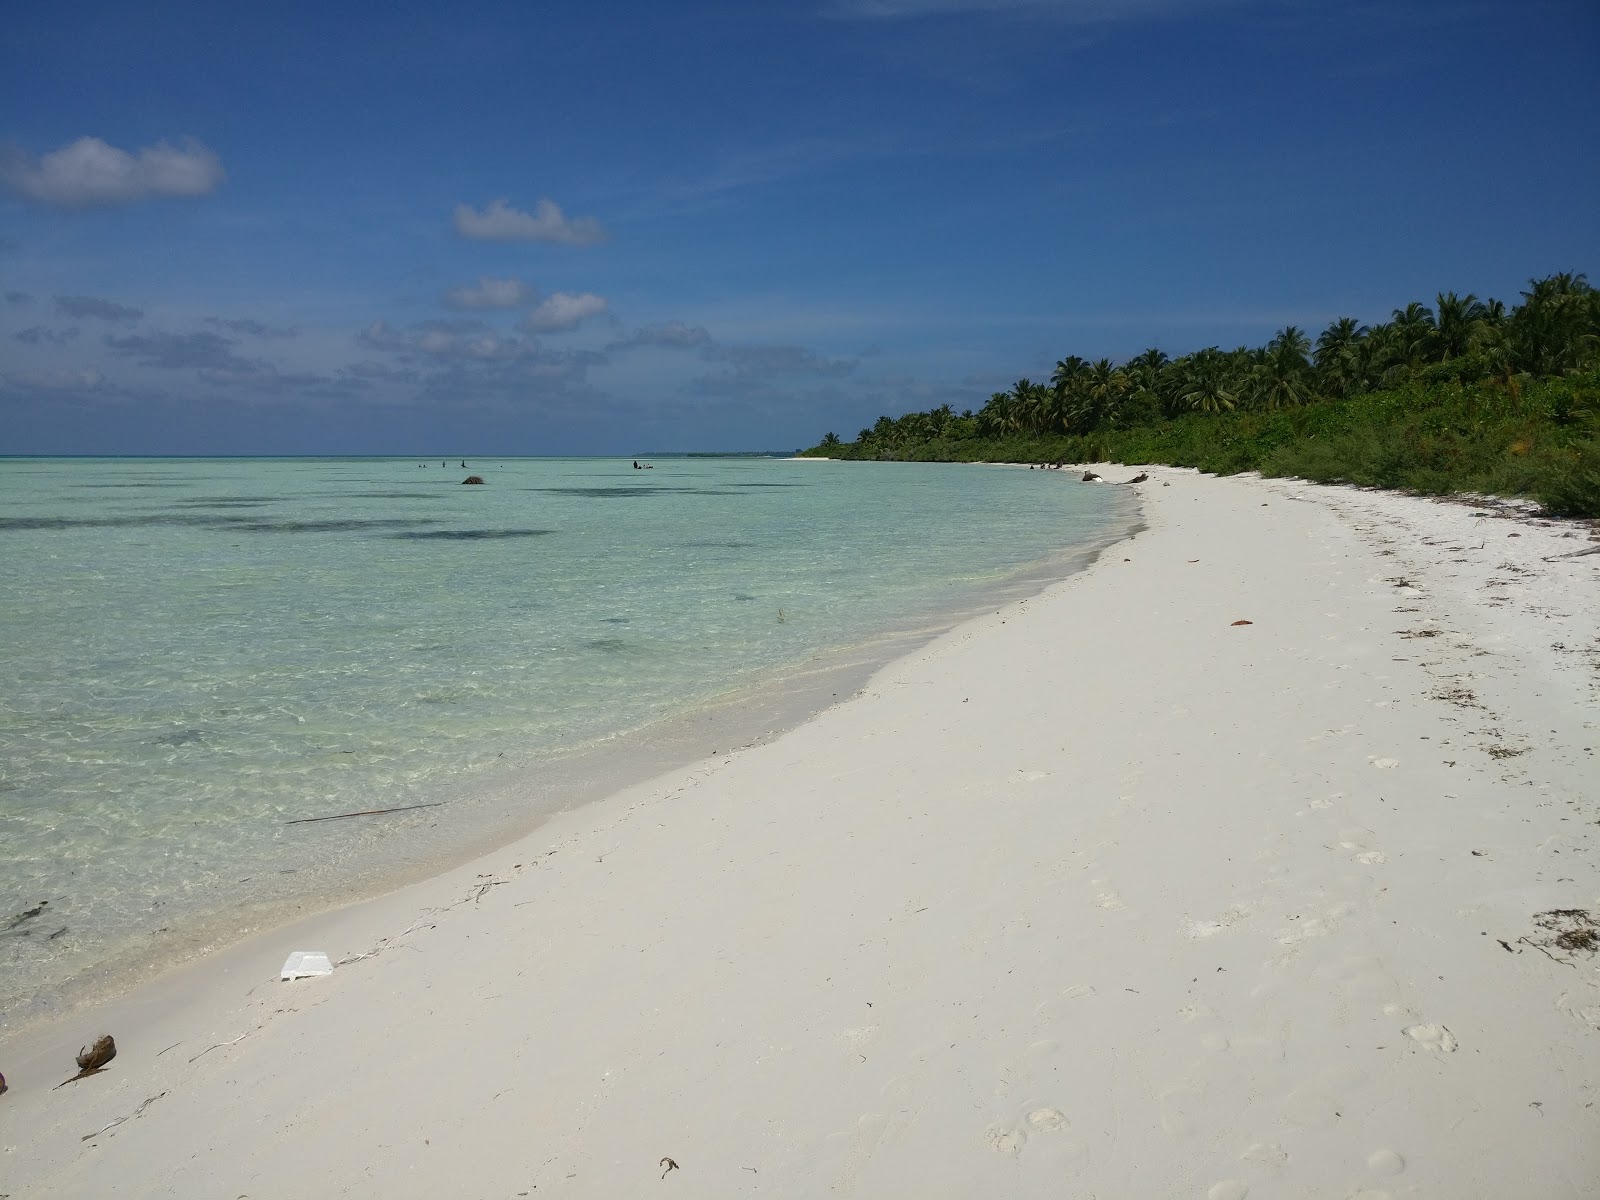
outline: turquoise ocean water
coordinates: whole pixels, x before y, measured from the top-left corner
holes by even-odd
[[[199,460],[0,459],[0,1009],[16,1020],[46,1010],[68,989],[109,985],[124,972],[331,899],[380,890],[504,839],[614,783],[793,722],[868,668],[961,616],[1064,575],[1136,521],[1133,497],[1122,489],[1083,486],[1066,473],[963,466],[829,463],[757,458],[665,458],[638,472],[628,460],[558,459],[468,460],[487,485],[461,486],[467,470],[407,459]],[[292,819],[413,804],[440,805],[392,816],[291,826]]]

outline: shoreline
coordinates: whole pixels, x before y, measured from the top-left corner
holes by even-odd
[[[410,857],[383,859],[377,878],[321,880],[307,891],[235,903],[175,928],[147,933],[41,990],[10,997],[0,1012],[0,1041],[19,1037],[35,1027],[111,1001],[242,942],[292,928],[315,917],[381,899],[470,863],[528,836],[551,819],[706,757],[747,748],[780,736],[861,688],[875,672],[982,612],[1033,594],[1083,569],[1104,551],[1142,529],[1136,503],[1101,538],[1056,550],[1001,581],[976,587],[901,627],[882,630],[866,640],[816,651],[806,659],[764,669],[733,689],[641,725],[612,732],[539,762],[419,798],[467,805],[466,828],[440,828],[449,818],[432,811],[395,814],[378,837],[411,837]],[[423,842],[415,828],[440,829],[438,841]]]
[[[0,1044],[12,1195],[433,1193],[629,1195],[655,1185],[664,1154],[709,1194],[1059,1194],[1062,1185],[1106,1195],[1536,1194],[1577,1197],[1600,1166],[1596,1089],[1600,959],[1556,945],[1538,917],[1600,907],[1594,852],[1599,557],[1554,557],[1587,545],[1576,527],[1482,518],[1416,498],[1154,468],[1144,491],[1148,526],[1083,571],[963,624],[877,670],[865,688],[774,739],[673,769],[547,821],[513,845],[396,893],[249,940],[101,1007]],[[111,1071],[55,1092],[79,1045],[109,1031],[121,1049]],[[284,952],[317,948],[341,962],[331,979],[274,983]]]

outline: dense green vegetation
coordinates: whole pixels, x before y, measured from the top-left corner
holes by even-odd
[[[1466,491],[1532,497],[1557,515],[1600,516],[1600,293],[1580,274],[1559,274],[1531,282],[1517,307],[1449,293],[1393,311],[1392,320],[1368,327],[1349,317],[1334,321],[1313,343],[1300,328],[1285,327],[1264,347],[1225,351],[1213,346],[1173,360],[1154,348],[1120,364],[1071,356],[1059,361],[1048,385],[1021,378],[1009,392],[995,393],[980,411],[956,414],[949,406],[880,419],[849,443],[831,433],[805,453],[849,460],[1164,463],[1224,474],[1248,470],[1327,482],[1342,481],[1435,494]]]

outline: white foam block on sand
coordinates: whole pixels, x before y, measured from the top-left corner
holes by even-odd
[[[333,965],[326,953],[314,951],[295,951],[290,953],[280,972],[280,981],[287,981],[331,975],[334,969]]]

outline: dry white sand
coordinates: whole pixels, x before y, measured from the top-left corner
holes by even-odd
[[[1556,944],[1563,909],[1598,913],[1600,555],[1554,557],[1590,547],[1587,530],[1389,495],[1156,470],[1145,491],[1149,529],[1043,595],[972,622],[881,672],[863,692],[775,741],[710,759],[556,819],[519,843],[424,885],[252,939],[119,1000],[0,1046],[0,1195],[26,1197],[625,1196],[1102,1197],[1593,1197],[1600,1185],[1600,956]],[[275,972],[289,949],[322,949],[347,962],[327,978],[280,985]],[[109,1071],[56,1090],[80,1046],[109,1031],[121,1050]]]

